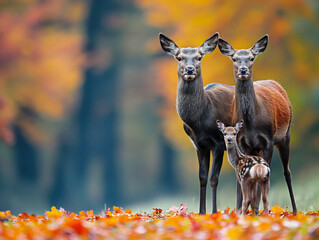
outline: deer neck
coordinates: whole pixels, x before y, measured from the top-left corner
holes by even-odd
[[[238,165],[239,161],[244,155],[240,150],[237,144],[238,143],[236,143],[231,146],[227,146],[227,144],[226,143],[227,150],[227,154],[229,162],[234,169],[236,169],[237,165]]]
[[[243,119],[247,128],[251,128],[254,127],[255,122],[256,108],[257,104],[256,97],[254,89],[254,85],[251,77],[249,80],[241,81],[243,80],[236,79],[235,101],[236,105],[235,108],[239,119]]]
[[[200,116],[205,106],[206,106],[205,101],[204,93],[202,76],[200,75],[194,80],[189,82],[185,81],[179,76],[178,80],[177,95],[176,103],[177,109],[178,114],[183,121],[185,123],[192,128],[195,128],[199,123]]]

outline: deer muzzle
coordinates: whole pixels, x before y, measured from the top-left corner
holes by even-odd
[[[240,67],[238,70],[237,74],[239,79],[242,80],[248,80],[250,77],[250,73],[248,68],[246,67]]]
[[[193,66],[189,65],[184,68],[184,72],[183,76],[184,80],[189,81],[194,80],[196,77],[196,68]]]
[[[228,145],[231,145],[233,142],[231,137],[227,137],[226,142]]]

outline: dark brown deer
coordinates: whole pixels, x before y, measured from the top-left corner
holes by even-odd
[[[164,51],[168,54],[174,56],[178,63],[177,73],[178,77],[177,96],[176,102],[178,115],[182,119],[185,132],[188,135],[196,149],[199,163],[200,197],[200,214],[206,214],[206,189],[208,178],[210,159],[210,153],[212,150],[213,160],[210,182],[212,189],[213,213],[217,212],[216,195],[219,175],[222,164],[225,147],[223,137],[216,125],[216,120],[219,119],[227,124],[231,124],[231,103],[234,96],[234,86],[230,86],[218,83],[210,84],[203,89],[203,81],[201,71],[201,60],[205,55],[210,53],[216,48],[218,40],[218,32],[208,39],[199,48],[180,48],[170,39],[162,34],[159,34],[160,43]]]
[[[252,215],[255,215],[255,208],[257,197],[257,182],[261,189],[262,196],[264,209],[264,213],[268,215],[268,205],[269,207],[268,195],[270,184],[270,169],[268,164],[262,157],[243,154],[239,148],[236,140],[237,134],[243,126],[243,122],[242,120],[237,123],[235,127],[225,127],[224,123],[217,120],[217,125],[220,131],[223,133],[227,151],[228,159],[231,165],[235,170],[238,182],[240,183],[241,189],[243,196],[243,201],[242,208],[238,209],[238,213],[245,214],[250,204],[252,211]]]
[[[288,188],[294,213],[298,212],[297,211],[291,181],[291,173],[289,167],[290,141],[290,135],[289,131],[292,117],[292,112],[290,103],[287,95],[284,89],[276,82],[272,80],[268,80],[253,82],[252,77],[252,68],[254,59],[266,49],[268,42],[268,35],[266,35],[258,41],[249,49],[236,50],[228,43],[222,39],[219,39],[218,45],[221,52],[232,59],[234,67],[234,72],[236,81],[235,92],[235,97],[232,108],[232,125],[242,119],[244,120],[245,124],[237,139],[240,148],[245,154],[261,156],[270,164],[273,152],[273,147],[275,144],[279,152],[284,171],[284,174]],[[239,185],[237,183],[237,209],[241,208],[242,196]],[[260,198],[260,191],[259,189],[257,203],[257,211]]]

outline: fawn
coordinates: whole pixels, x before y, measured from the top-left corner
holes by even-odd
[[[252,214],[255,215],[255,211],[257,194],[257,187],[256,182],[260,186],[264,208],[264,213],[268,214],[268,195],[270,184],[270,169],[268,164],[263,158],[258,156],[246,155],[241,152],[237,144],[236,138],[238,133],[243,125],[243,120],[238,122],[235,127],[227,127],[221,122],[217,120],[217,125],[220,131],[223,133],[227,151],[228,159],[231,165],[235,170],[238,182],[240,183],[241,189],[243,196],[243,201],[242,208],[236,210],[240,213],[245,214],[250,204],[252,210]]]

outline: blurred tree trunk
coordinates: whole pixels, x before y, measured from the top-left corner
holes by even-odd
[[[119,205],[121,192],[118,174],[117,154],[118,148],[118,131],[117,127],[118,109],[118,105],[116,100],[118,93],[119,69],[121,65],[120,58],[116,51],[120,51],[120,46],[116,45],[117,39],[121,38],[121,29],[112,28],[107,20],[113,14],[122,10],[117,1],[108,1],[92,0],[89,4],[89,12],[86,24],[86,39],[84,51],[87,55],[87,62],[88,66],[84,72],[84,82],[80,92],[80,98],[78,111],[75,115],[75,119],[71,119],[71,122],[75,122],[75,126],[74,130],[67,129],[62,135],[63,141],[59,142],[59,154],[56,167],[56,177],[55,184],[51,193],[51,203],[54,204],[64,202],[63,206],[69,207],[73,209],[96,208],[96,204],[104,203],[108,206]],[[102,171],[102,189],[97,187],[102,199],[97,200],[89,195],[90,189],[89,183],[92,176],[89,169],[94,165],[98,165],[100,175]],[[107,64],[107,59],[103,55],[106,51],[111,58],[111,63]]]
[[[67,196],[67,188],[66,184],[68,180],[66,176],[66,172],[65,169],[67,169],[66,163],[69,163],[71,158],[70,157],[70,150],[72,147],[70,144],[69,138],[69,134],[64,133],[59,135],[58,141],[58,145],[57,150],[58,148],[57,156],[56,165],[54,169],[55,176],[53,188],[49,194],[50,204],[50,206],[62,206],[66,207],[68,203],[65,203],[65,199]]]
[[[177,168],[177,156],[176,158],[177,153],[171,143],[167,140],[165,136],[161,135],[160,134],[160,139],[159,141],[161,149],[160,148],[161,154],[161,158],[160,175],[160,179],[161,185],[163,189],[163,192],[171,193],[172,194],[176,194],[180,188],[180,187],[178,179],[178,175],[179,170]]]
[[[24,130],[16,123],[13,128],[15,137],[15,143],[13,146],[14,150],[13,151],[17,169],[17,177],[19,178],[18,182],[23,182],[36,184],[39,176],[39,170],[38,161],[37,150],[35,146],[36,144],[31,141],[25,134]],[[36,118],[34,112],[27,108],[21,107],[20,119],[24,119],[21,121],[29,121],[32,119]]]
[[[152,57],[145,46],[150,37],[149,29],[145,26],[144,16],[134,6],[131,1],[106,1],[92,0],[90,4],[86,27],[86,42],[84,50],[87,55],[87,68],[84,72],[84,82],[80,91],[80,98],[78,110],[73,119],[69,120],[59,142],[59,154],[56,166],[56,177],[51,196],[51,205],[61,205],[66,208],[75,211],[90,208],[101,208],[101,204],[122,206],[123,202],[127,203],[141,199],[140,195],[152,195],[174,192],[178,189],[176,153],[159,128],[161,116],[156,116],[158,94],[150,80],[151,76],[148,66]],[[151,174],[153,183],[161,188],[160,192],[155,188],[145,190],[150,183],[141,172],[141,182],[129,180],[141,164],[147,170],[152,169],[151,164],[157,164],[161,167]],[[127,188],[136,189],[131,196],[126,193]],[[128,155],[124,157],[118,154],[124,148]],[[154,151],[161,153],[154,157]],[[120,116],[126,120],[119,121]],[[149,152],[148,148],[152,148],[153,152]],[[99,195],[91,196],[92,192]],[[151,36],[158,33],[154,31]],[[137,142],[140,143],[136,150]],[[153,157],[152,161],[148,160]]]
[[[103,59],[101,53],[107,50],[111,56],[112,63],[104,68],[93,64],[86,70],[85,75],[84,84],[82,88],[82,97],[78,116],[79,150],[76,173],[78,182],[82,189],[86,186],[88,170],[88,164],[93,161],[97,161],[99,166],[103,169],[104,183],[104,195],[103,200],[108,206],[119,205],[120,196],[120,187],[118,175],[117,155],[118,147],[118,133],[117,129],[118,107],[116,99],[118,84],[118,68],[121,64],[120,59],[116,57],[117,46],[105,45],[105,43],[114,42],[114,38],[120,38],[121,29],[109,29],[107,19],[109,15],[120,10],[115,1],[108,1],[92,0],[86,27],[87,40],[85,48],[90,60],[99,59]],[[82,197],[87,196],[87,194],[84,190]],[[104,61],[97,64],[105,65]],[[91,200],[87,199],[88,203]]]

